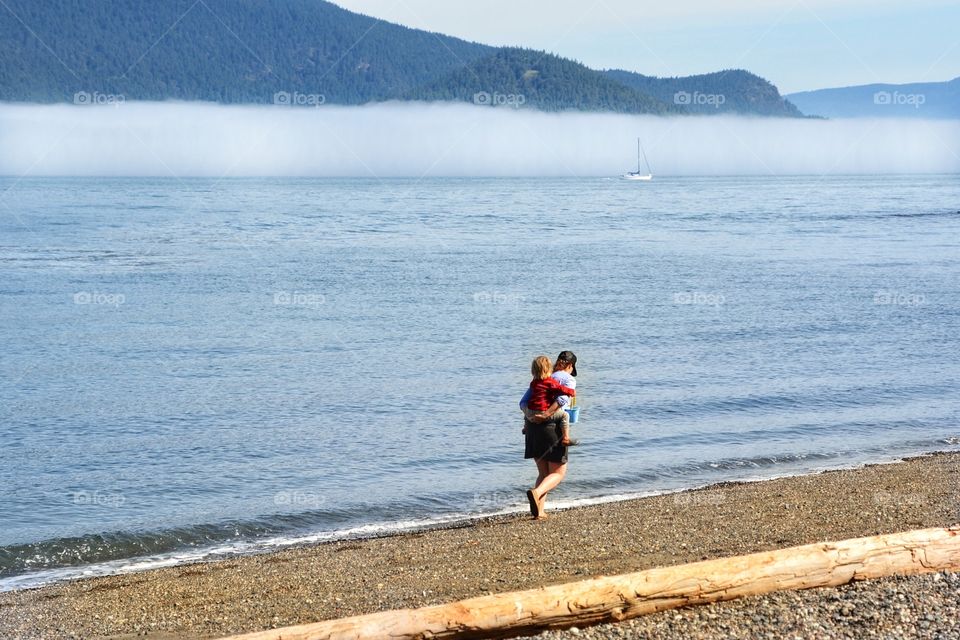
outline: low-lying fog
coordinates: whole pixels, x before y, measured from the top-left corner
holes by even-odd
[[[617,175],[636,168],[636,138],[640,136],[655,175],[803,174],[960,172],[960,121],[884,120],[812,120],[735,117],[665,117],[575,113],[551,114],[522,109],[438,103],[389,103],[358,107],[225,106],[202,103],[126,103],[93,106],[0,104],[0,175],[308,176],[590,176]]]

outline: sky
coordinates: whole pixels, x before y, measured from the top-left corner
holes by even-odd
[[[576,59],[593,68],[620,68],[656,76],[692,75],[730,68],[745,68],[773,82],[784,93],[832,87],[877,83],[900,83],[950,80],[960,74],[960,2],[941,0],[914,0],[910,2],[883,0],[677,0],[656,3],[637,0],[405,0],[333,0],[341,7],[401,24],[493,45],[525,46]]]

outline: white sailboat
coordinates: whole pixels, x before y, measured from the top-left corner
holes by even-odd
[[[624,179],[630,180],[649,181],[653,178],[651,170],[639,138],[637,138],[638,149],[637,160],[637,172],[629,172],[623,175]],[[646,168],[646,173],[641,173],[641,164],[640,166],[641,154]]]

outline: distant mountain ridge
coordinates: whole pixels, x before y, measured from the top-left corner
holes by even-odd
[[[101,103],[113,100],[197,100],[223,103],[334,104],[354,105],[387,100],[450,100],[554,111],[571,110],[661,114],[728,112],[784,116],[802,115],[769,82],[745,71],[735,70],[685,78],[654,78],[624,71],[598,71],[557,55],[513,47],[493,47],[390,23],[343,9],[325,0],[83,0],[6,0],[0,15],[0,101]]]
[[[874,84],[809,91],[791,94],[786,97],[805,113],[832,118],[869,117],[934,118],[960,119],[960,76],[950,81],[902,84]]]

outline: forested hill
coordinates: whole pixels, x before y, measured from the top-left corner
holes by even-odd
[[[453,100],[552,110],[570,109],[638,113],[722,112],[730,110],[768,115],[799,115],[768,82],[743,82],[745,72],[724,73],[711,84],[692,78],[658,79],[627,72],[600,72],[556,55],[516,48],[497,48],[398,25],[348,11],[323,0],[5,0],[0,15],[0,100],[41,102],[123,100],[198,100],[225,103],[273,103],[279,99],[304,104],[358,104],[386,100]],[[723,109],[703,109],[698,97],[712,91],[724,93]],[[698,95],[687,104],[673,96],[675,85]]]
[[[405,97],[420,100],[464,100],[484,104],[519,107],[528,106],[548,111],[556,111],[568,109],[660,114],[683,111],[645,93],[629,87],[583,65],[545,52],[513,48],[501,48],[466,67],[460,68],[434,82],[409,92]]]
[[[3,0],[12,11],[0,11],[0,100],[69,101],[77,91],[123,94],[128,99],[158,100],[163,99],[202,100],[230,103],[271,103],[276,92],[323,94],[328,102],[350,104],[390,98],[491,53],[493,48],[453,38],[399,26],[344,10],[330,3],[314,0],[69,0]]]
[[[604,72],[607,77],[662,101],[684,107],[688,112],[710,114],[727,112],[758,115],[799,117],[803,115],[797,107],[779,94],[778,88],[765,79],[744,70],[728,70],[707,74],[684,77],[662,78],[647,76],[623,70],[609,70]]]

